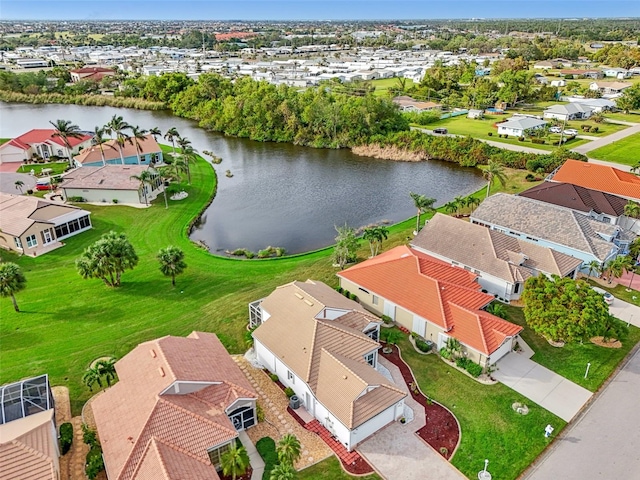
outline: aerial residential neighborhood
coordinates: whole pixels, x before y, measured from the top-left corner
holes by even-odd
[[[97,5],[78,0],[33,11],[24,3],[8,0],[0,24],[0,480],[401,480],[637,478],[640,439],[637,435],[640,355],[640,58],[636,18],[617,0],[608,5],[606,15],[591,5],[539,4],[558,18],[532,18],[514,5],[490,1],[481,6],[457,0],[437,5],[398,1],[392,14],[380,3],[343,2],[338,13],[330,2],[247,4],[161,2],[143,13],[134,1],[114,20],[86,17]]]

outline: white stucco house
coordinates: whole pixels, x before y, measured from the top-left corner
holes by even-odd
[[[590,118],[594,109],[587,105],[580,103],[570,103],[565,105],[561,104],[553,105],[545,109],[543,116],[546,119],[570,120],[582,120]]]
[[[505,122],[498,124],[498,134],[514,136],[518,137],[525,136],[528,132],[542,128],[548,123],[546,121],[531,117],[512,117]]]
[[[250,324],[258,327],[253,333],[255,353],[259,362],[272,373],[277,375],[282,383],[294,391],[305,410],[328,430],[350,451],[361,442],[388,424],[403,417],[405,393],[376,370],[379,345],[378,340],[380,324],[378,318],[364,310],[359,304],[346,298],[323,283],[309,280],[305,282],[293,282],[279,287],[267,297],[249,304]]]

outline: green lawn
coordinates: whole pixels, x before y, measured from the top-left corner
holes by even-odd
[[[335,456],[331,456],[331,457],[305,469],[298,472],[296,476],[298,480],[351,480],[355,478],[366,480],[380,480],[381,477],[375,474],[359,477],[355,477],[348,474],[343,470],[339,462]]]
[[[525,327],[521,335],[525,342],[536,352],[532,359],[536,362],[591,391],[595,392],[611,374],[620,362],[640,340],[640,329],[632,326],[630,328],[629,336],[623,343],[623,347],[619,349],[612,349],[597,346],[589,342],[582,344],[568,344],[561,348],[553,347],[542,337],[526,327],[526,323],[524,318],[523,309],[512,306],[506,306],[509,315],[508,320]],[[591,364],[587,380],[584,377],[587,363]]]
[[[452,460],[453,465],[470,478],[474,478],[482,467],[485,458],[490,460],[490,470],[494,478],[506,480],[515,479],[543,450],[550,442],[544,436],[544,428],[548,423],[554,426],[556,435],[566,425],[564,421],[502,384],[490,385],[483,385],[444,363],[437,355],[421,355],[415,352],[405,337],[400,344],[403,357],[411,367],[421,388],[424,392],[449,408],[456,416],[460,424],[462,433],[460,445]],[[531,412],[525,416],[517,414],[511,407],[514,402],[526,403]]]
[[[69,161],[63,161],[61,162],[37,163],[26,164],[28,165],[22,164],[17,171],[19,173],[29,173],[33,169],[37,177],[42,175],[42,170],[47,168],[52,170],[50,175],[58,175],[64,172],[69,166]]]
[[[625,114],[620,112],[614,113],[606,113],[604,118],[611,118],[609,119],[624,121],[636,123],[640,123],[640,112],[634,113]]]
[[[386,96],[390,93],[388,91],[390,87],[397,86],[399,81],[398,78],[388,78],[384,79],[371,80],[371,84],[375,87],[374,95],[379,96]],[[411,80],[407,80],[407,84],[412,84]]]
[[[640,157],[638,155],[638,148],[640,148],[640,132],[609,144],[590,152],[589,151],[589,156],[596,159],[604,160],[629,165],[634,165],[638,163]]]

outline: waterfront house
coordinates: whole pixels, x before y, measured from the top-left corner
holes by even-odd
[[[282,383],[293,390],[304,408],[341,442],[350,451],[371,435],[404,415],[404,399],[407,395],[376,370],[379,345],[379,319],[367,312],[357,303],[344,297],[324,283],[309,280],[306,282],[294,282],[278,287],[267,298],[250,303],[250,324],[258,327],[253,333],[255,351],[259,362],[272,373],[277,375]]]
[[[8,194],[0,192],[0,230],[2,234],[0,238],[0,247],[34,257],[63,246],[62,240],[92,228],[90,217],[90,212],[73,206],[57,202],[51,202],[35,197]]]
[[[34,129],[14,138],[0,146],[0,164],[23,162],[37,157],[47,160],[56,157],[66,158],[68,154],[67,149],[62,138],[54,136],[56,130],[52,129]],[[86,134],[79,138],[69,138],[68,140],[71,147],[71,154],[76,155],[83,149],[91,146],[92,135]]]
[[[153,136],[149,135],[135,142],[132,138],[130,142],[125,142],[121,150],[115,140],[108,140],[102,146],[94,145],[84,150],[78,155],[74,156],[75,164],[79,167],[90,167],[101,166],[106,164],[147,165],[163,162],[163,153]]]
[[[167,336],[140,344],[115,364],[119,381],[94,399],[92,407],[103,451],[103,456],[107,475],[110,480],[177,479],[219,479],[220,457],[238,437],[238,432],[249,428],[257,423],[256,401],[257,395],[240,369],[214,333],[193,332],[186,337]]]
[[[485,367],[496,362],[514,348],[517,336],[522,328],[482,310],[495,299],[493,295],[482,292],[475,273],[459,268],[407,246],[399,246],[338,273],[341,287],[357,295],[360,303],[368,310],[380,315],[387,315],[399,325],[434,343],[439,350],[445,346],[449,338],[457,339],[463,347],[463,352],[467,358]]]
[[[104,77],[109,76],[115,75],[115,71],[112,69],[100,67],[84,67],[78,69],[70,70],[71,81],[75,83],[82,80],[85,81],[93,81],[97,82],[101,81]]]

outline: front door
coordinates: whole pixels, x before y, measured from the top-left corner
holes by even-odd
[[[44,244],[48,244],[52,242],[53,241],[52,237],[51,232],[50,230],[44,230],[43,233]]]
[[[309,414],[314,415],[314,411],[313,400],[309,392],[305,392],[305,407]]]

